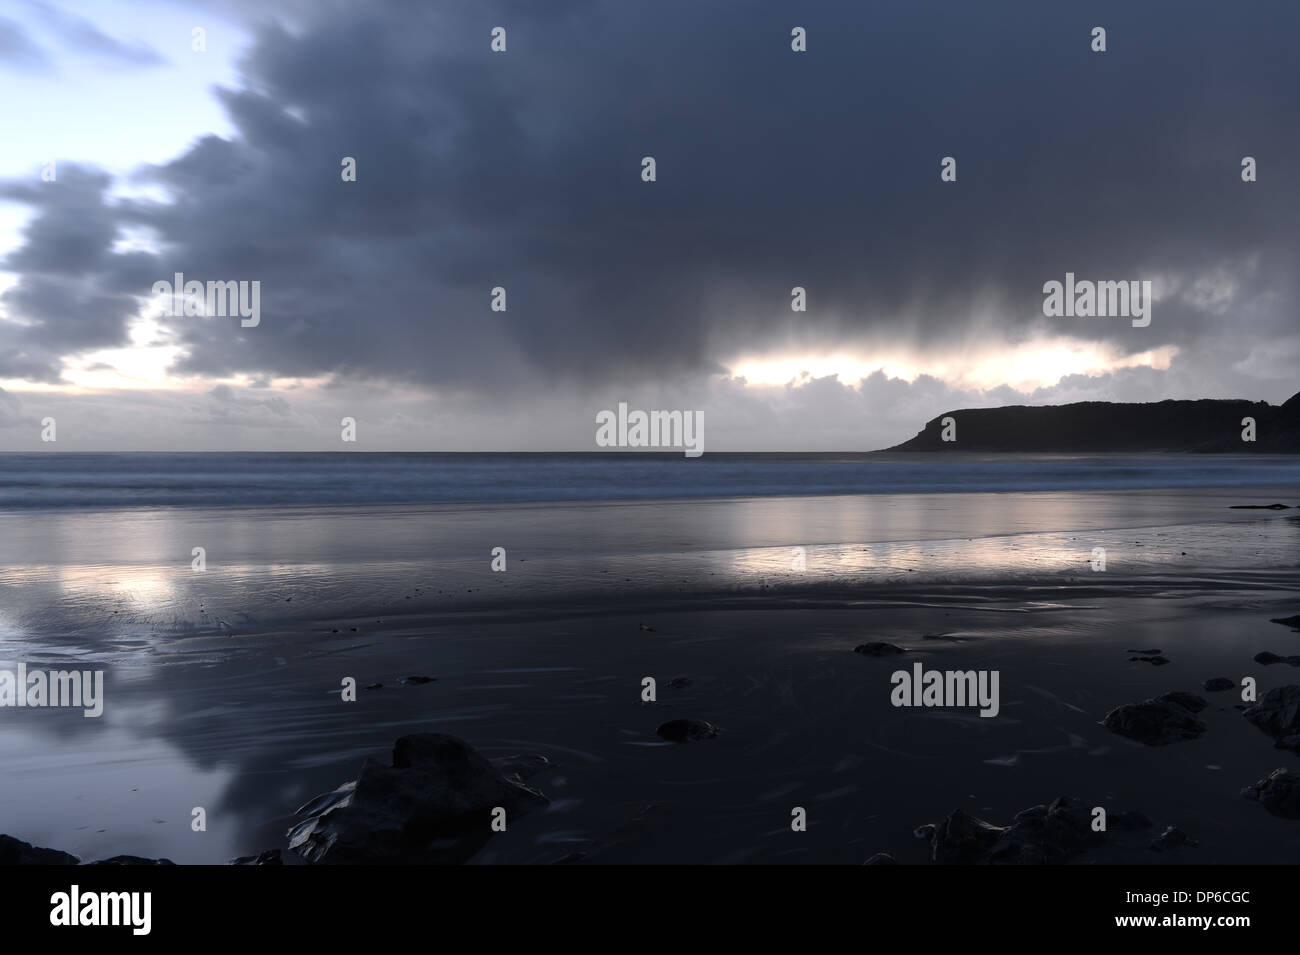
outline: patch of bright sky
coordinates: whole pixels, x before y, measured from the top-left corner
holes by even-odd
[[[941,379],[953,387],[987,389],[1006,384],[1023,392],[1054,384],[1067,375],[1095,374],[1120,368],[1147,367],[1166,370],[1178,350],[1175,346],[1165,346],[1126,356],[1109,343],[1039,338],[1018,345],[999,343],[996,347],[962,352],[949,356],[846,352],[742,357],[731,364],[729,373],[756,385],[778,385],[834,375],[844,384],[853,384],[879,370],[889,377],[912,381],[923,374]]]
[[[0,63],[4,92],[0,102],[0,126],[4,131],[4,148],[0,150],[0,179],[40,178],[42,164],[52,158],[59,164],[82,163],[99,167],[119,178],[112,194],[160,197],[157,191],[126,182],[127,174],[144,163],[162,163],[182,153],[188,145],[205,134],[232,135],[234,130],[211,90],[215,85],[238,86],[237,60],[252,40],[244,28],[205,10],[195,11],[157,0],[97,0],[50,3],[65,14],[87,20],[101,32],[124,43],[148,46],[166,62],[152,65],[129,64],[106,58],[77,45],[40,7],[21,0],[3,0],[0,14],[19,23],[54,65],[47,71],[22,70]],[[25,207],[0,204],[0,256],[21,243],[20,229],[32,214]],[[192,50],[192,30],[197,26],[206,30],[206,52]]]

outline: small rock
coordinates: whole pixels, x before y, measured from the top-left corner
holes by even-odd
[[[283,861],[280,849],[271,849],[256,855],[241,857],[235,859],[231,861],[230,865],[283,865]]]
[[[1202,687],[1207,691],[1216,692],[1229,690],[1233,689],[1236,685],[1234,681],[1230,679],[1222,677],[1217,677],[1206,680]]]
[[[1269,665],[1284,662],[1286,658],[1274,653],[1268,651],[1264,651],[1255,655],[1252,659],[1256,662],[1263,665]]]
[[[382,689],[385,685],[381,682],[376,682],[365,686],[365,689],[370,690]]]
[[[890,643],[882,642],[870,642],[855,646],[853,652],[872,657],[886,657],[907,653],[906,649]]]
[[[1257,800],[1272,814],[1286,819],[1300,819],[1300,777],[1285,768],[1278,768],[1271,772],[1269,776],[1243,789],[1240,793],[1245,797]]]
[[[421,685],[436,681],[436,678],[425,676],[408,676],[399,682],[404,685]]]
[[[1300,633],[1300,614],[1285,618],[1277,618],[1271,619],[1271,622],[1290,627]]]
[[[1156,666],[1168,664],[1172,661],[1161,655],[1153,656],[1138,656],[1130,657],[1130,662],[1148,662]]]
[[[1268,505],[1232,505],[1229,509],[1260,509],[1275,510],[1290,509],[1290,506],[1280,503],[1275,503]]]
[[[655,632],[655,629],[643,622],[639,622],[639,630],[647,632]]]
[[[1164,652],[1158,648],[1151,648],[1149,649],[1129,649],[1124,652],[1143,655],[1158,655]]]
[[[682,689],[690,686],[694,683],[690,678],[682,677],[675,677],[670,679],[666,682],[665,687],[669,689]]]
[[[717,728],[706,721],[689,719],[676,719],[661,724],[656,731],[657,735],[666,740],[676,742],[700,741],[715,738],[718,733]]]
[[[1152,851],[1166,851],[1183,846],[1195,847],[1199,843],[1190,839],[1184,831],[1172,825],[1166,828],[1161,834],[1148,845],[1148,849]]]

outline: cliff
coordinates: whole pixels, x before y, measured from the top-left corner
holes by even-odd
[[[948,411],[930,420],[914,438],[886,450],[893,451],[1058,452],[1144,452],[1169,451],[1247,453],[1300,453],[1300,393],[1279,406],[1234,399],[1170,400],[1152,403],[1083,402],[1054,406],[1019,406]],[[1242,419],[1249,417],[1256,421],[1256,441],[1242,441]],[[955,420],[955,441],[943,441],[944,417]]]

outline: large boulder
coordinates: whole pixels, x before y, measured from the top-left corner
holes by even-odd
[[[1243,715],[1247,720],[1267,734],[1278,739],[1300,734],[1300,686],[1287,685],[1269,690],[1257,703],[1243,711]]]
[[[1171,692],[1156,698],[1114,708],[1102,721],[1104,726],[1119,735],[1153,746],[1165,745],[1199,737],[1207,731],[1207,725],[1194,714],[1208,706],[1208,701],[1187,692]]]
[[[367,759],[357,779],[312,800],[297,811],[308,818],[289,830],[289,847],[310,862],[325,864],[456,864],[470,859],[492,836],[493,809],[502,807],[510,821],[550,804],[541,793],[522,784],[517,775],[507,776],[463,740],[446,734],[429,733],[402,737],[395,742],[391,767]]]
[[[34,846],[8,835],[0,835],[0,865],[8,866],[15,865],[77,865],[81,862],[76,856],[57,850]]]
[[[1060,864],[1105,840],[1105,833],[1092,830],[1090,808],[1077,799],[1061,796],[1048,806],[1038,805],[1018,813],[1010,826],[1000,827],[958,809],[938,824],[921,828],[918,832],[929,837],[933,862],[944,864]]]
[[[76,856],[59,850],[37,847],[7,835],[0,835],[0,865],[126,865],[171,866],[176,864],[167,859],[152,859],[128,855],[119,855],[107,859],[84,863]]]
[[[1285,768],[1277,768],[1268,777],[1242,789],[1242,795],[1258,801],[1272,814],[1286,819],[1300,819],[1300,777]]]
[[[154,859],[129,855],[120,855],[89,863],[87,865],[122,866],[175,866],[174,862],[165,858]]]

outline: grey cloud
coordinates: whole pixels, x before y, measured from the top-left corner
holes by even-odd
[[[88,19],[40,0],[27,0],[27,4],[60,39],[67,47],[84,54],[121,65],[138,67],[157,66],[168,62],[158,52],[141,42],[120,40],[106,34]]]
[[[22,25],[8,18],[0,17],[0,65],[6,65],[22,71],[42,73],[51,71],[54,65],[44,50],[30,38]]]
[[[119,213],[106,199],[109,177],[72,164],[63,164],[55,182],[0,184],[0,197],[33,205],[36,214],[25,230],[23,244],[0,263],[0,268],[17,273],[17,283],[0,295],[0,304],[13,321],[0,327],[0,377],[52,382],[60,381],[61,357],[89,349],[128,344],[127,325],[139,308],[138,288],[121,289],[121,276],[141,271],[140,254],[117,255],[110,251],[122,222]]]

